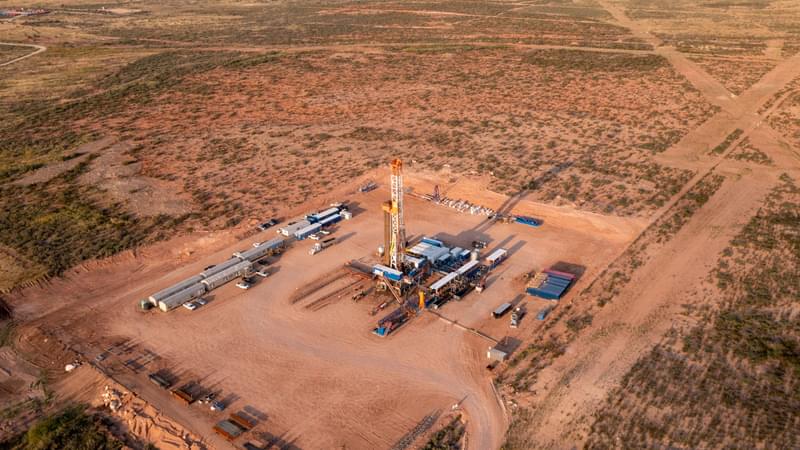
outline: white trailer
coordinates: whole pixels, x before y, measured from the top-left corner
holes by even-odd
[[[234,255],[231,259],[229,259],[210,268],[204,271],[200,274],[203,279],[209,278],[234,266],[237,264],[241,263],[242,259]]]
[[[159,301],[158,304],[159,309],[165,312],[169,311],[181,305],[186,302],[203,295],[206,293],[206,286],[201,283],[195,283],[195,284],[172,295]]]
[[[283,246],[284,240],[280,238],[276,238],[260,244],[256,247],[247,250],[243,252],[238,252],[234,253],[234,256],[245,261],[255,261],[267,254]]]
[[[290,224],[279,229],[279,233],[287,237],[292,237],[298,231],[308,226],[312,223],[304,219],[297,222]]]
[[[202,283],[206,286],[209,291],[229,282],[234,279],[245,275],[252,271],[252,262],[248,261],[241,261],[240,263],[235,265],[224,271],[216,274],[203,280]]]
[[[149,301],[155,306],[158,306],[160,301],[169,297],[172,295],[182,291],[200,282],[203,278],[200,274],[182,281],[174,285],[157,292],[149,297]]]
[[[506,258],[507,254],[507,250],[499,248],[486,257],[486,265],[490,267],[494,267],[500,263]]]

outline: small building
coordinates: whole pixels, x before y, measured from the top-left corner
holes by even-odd
[[[507,359],[508,353],[502,350],[496,346],[488,349],[487,353],[487,357],[489,360],[502,362]]]
[[[507,250],[499,248],[486,257],[485,262],[486,260],[486,265],[493,268],[502,262],[507,256]]]

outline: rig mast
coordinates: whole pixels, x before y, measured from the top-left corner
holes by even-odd
[[[403,272],[403,267],[406,240],[403,213],[403,193],[402,170],[402,162],[399,158],[391,161],[391,200],[383,204],[385,227],[385,262],[389,267]]]

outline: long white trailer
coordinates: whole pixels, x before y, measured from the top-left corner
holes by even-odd
[[[200,275],[197,275],[182,281],[172,286],[166,288],[153,294],[149,297],[149,301],[155,306],[158,306],[160,301],[186,289],[202,281],[204,277]]]
[[[207,290],[206,286],[201,283],[195,283],[189,287],[159,301],[157,306],[163,311],[166,312],[171,310],[190,300],[201,296],[205,294]]]

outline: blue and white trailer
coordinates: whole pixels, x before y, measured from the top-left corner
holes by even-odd
[[[338,213],[331,215],[319,221],[318,224],[323,227],[331,225],[338,222],[342,219],[342,215]]]
[[[303,240],[309,236],[319,231],[323,227],[319,223],[315,223],[310,225],[295,232],[294,236],[298,240]]]
[[[378,264],[378,265],[373,266],[373,274],[389,279],[393,281],[398,281],[398,282],[402,280],[402,272],[386,266]]]
[[[340,212],[340,208],[336,207],[332,207],[321,212],[306,216],[307,220],[312,223],[316,223],[321,221],[328,217]]]

